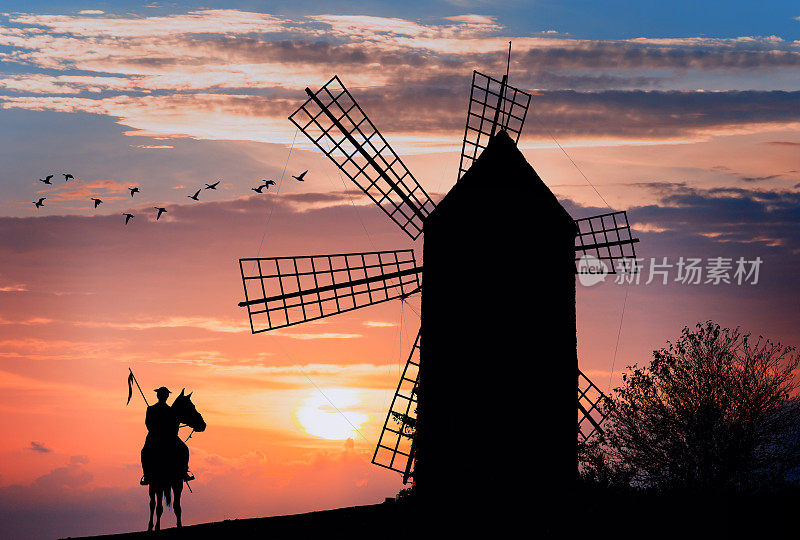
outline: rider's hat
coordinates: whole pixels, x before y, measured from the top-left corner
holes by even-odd
[[[168,396],[171,392],[165,387],[163,386],[153,391],[155,391],[158,397],[159,396],[164,395]]]

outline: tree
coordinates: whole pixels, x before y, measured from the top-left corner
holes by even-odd
[[[623,375],[623,383],[606,402],[605,447],[603,451],[613,470],[637,488],[713,490],[722,489],[752,490],[777,485],[796,475],[800,467],[800,403],[794,395],[799,385],[794,373],[800,361],[795,349],[760,337],[755,340],[738,329],[723,329],[710,321],[690,329],[686,327],[676,342],[655,352],[648,368],[629,367],[632,371]]]

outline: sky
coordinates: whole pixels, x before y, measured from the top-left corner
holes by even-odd
[[[534,96],[518,146],[574,218],[627,209],[642,269],[637,284],[611,277],[590,287],[576,279],[579,366],[604,392],[618,385],[626,366],[644,363],[687,325],[710,320],[792,345],[800,344],[798,293],[800,283],[800,9],[795,2],[635,2],[395,2],[293,2],[29,2],[0,8],[0,431],[0,526],[17,538],[58,537],[142,529],[147,519],[146,493],[139,485],[139,451],[145,435],[143,400],[137,395],[126,408],[128,367],[134,370],[149,401],[160,385],[190,391],[209,428],[189,441],[196,480],[184,503],[184,523],[282,514],[378,502],[403,488],[399,475],[369,464],[397,379],[419,328],[419,298],[392,302],[268,333],[251,335],[246,312],[236,305],[243,297],[239,257],[317,254],[414,248],[421,259],[423,237],[413,243],[286,120],[305,98],[304,87],[318,88],[337,73],[433,199],[439,201],[455,183],[472,69],[499,77],[505,72],[508,41],[512,41],[509,82]],[[536,235],[519,235],[520,248],[536,253]],[[250,190],[266,178],[277,184],[261,195]],[[202,190],[196,203],[187,196],[220,179],[218,190]],[[690,263],[702,271],[698,283],[684,271]],[[309,169],[303,184],[290,176]],[[157,205],[168,211],[156,222]]]

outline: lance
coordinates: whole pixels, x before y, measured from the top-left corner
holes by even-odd
[[[138,381],[133,373],[131,368],[129,366],[129,370],[130,374],[129,379],[131,379],[135,382],[136,385],[139,390],[142,397],[148,407],[149,407],[149,404],[138,382]],[[129,390],[130,388],[130,380],[129,381]],[[129,399],[130,401],[130,396]]]

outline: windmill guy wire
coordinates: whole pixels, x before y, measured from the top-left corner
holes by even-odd
[[[613,210],[606,200],[583,172],[577,164],[557,140],[549,129],[534,115],[534,117],[539,124],[549,135],[558,147],[575,167],[581,175],[605,204],[608,208]],[[612,381],[616,358],[618,351],[621,333],[627,301],[630,283],[626,283],[625,294],[619,322],[618,330],[612,362],[609,380],[609,392],[611,392]]]
[[[630,284],[630,282],[627,282],[625,288],[625,293],[623,303],[618,330],[612,362],[610,375],[609,378],[609,394],[611,393],[613,376],[616,358],[620,341],[621,332],[624,316],[628,295]]]
[[[295,130],[293,138],[279,182],[273,200],[267,220],[265,224],[258,250],[257,256],[260,256],[260,254],[264,239],[275,207],[277,203],[277,196],[280,192],[280,191],[284,177],[293,148],[298,130],[296,128]]]
[[[399,315],[400,324],[394,328],[396,328],[392,342],[393,343],[390,355],[390,360],[387,366],[387,374],[383,397],[385,405],[389,403],[387,396],[389,390],[391,386],[392,367],[392,360],[394,357],[394,343],[397,343],[398,350],[397,354],[400,359],[402,356],[402,336],[401,332],[403,321],[403,303],[401,300],[399,308]],[[400,360],[398,360],[399,365]]]
[[[298,366],[305,377],[314,387],[343,418],[353,429],[359,435],[368,443],[372,444],[370,440],[365,437],[358,428],[355,427],[352,423],[322,390],[305,371],[302,365],[298,364],[288,352],[279,344],[277,340],[272,340],[291,362]],[[271,338],[277,337],[273,334],[270,334]]]
[[[548,134],[559,148],[578,171],[584,179],[592,188],[598,196],[608,208],[613,210],[610,205],[588,178],[577,164],[557,140],[549,129],[534,115],[534,117],[539,124]]]
[[[374,251],[378,251],[365,225],[360,212],[358,208],[355,204],[353,200],[352,195],[348,192],[346,184],[341,175],[339,168],[337,167],[336,171],[339,178],[343,186],[344,191],[347,195],[354,210],[356,214],[368,240]],[[330,183],[335,187],[335,185],[326,171],[325,173],[328,178]],[[328,141],[322,141],[326,143]],[[326,146],[327,149],[327,143]]]
[[[405,302],[401,300],[400,305],[400,322],[397,333],[398,355],[397,365],[398,367],[398,375],[402,374],[401,373],[401,367],[403,355],[403,334],[404,316],[404,312]]]

